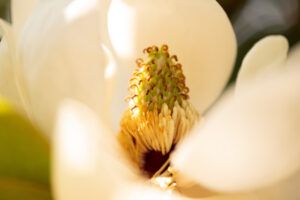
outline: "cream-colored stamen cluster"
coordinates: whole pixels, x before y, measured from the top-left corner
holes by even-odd
[[[129,89],[131,96],[128,98],[129,102],[129,107],[125,112],[121,120],[121,129],[118,135],[118,140],[135,164],[143,170],[146,163],[145,156],[150,152],[159,152],[163,156],[169,154],[177,143],[187,134],[198,120],[199,115],[195,108],[188,102],[188,89],[185,85],[185,78],[182,72],[181,64],[177,63],[177,56],[169,56],[167,45],[164,45],[159,49],[155,46],[145,49],[143,53],[147,53],[147,61],[140,59],[137,60],[138,68],[133,75],[134,76],[130,81],[130,85]]]

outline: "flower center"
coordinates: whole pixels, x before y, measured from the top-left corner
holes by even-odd
[[[146,172],[149,177],[151,177],[167,162],[169,158],[170,153],[163,155],[162,152],[156,151],[150,151],[146,153],[144,159],[144,164],[142,167],[142,169]]]
[[[189,102],[188,89],[185,84],[185,77],[183,74],[182,65],[179,63],[176,55],[170,56],[167,45],[162,45],[160,49],[156,46],[148,47],[143,51],[146,55],[146,59],[139,58],[136,62],[138,66],[129,82],[130,82],[129,90],[130,96],[126,99],[129,103],[129,107],[125,112],[121,120],[121,129],[118,135],[118,140],[133,162],[145,174],[151,177],[167,167],[170,154],[177,144],[189,131],[199,119],[199,114]]]

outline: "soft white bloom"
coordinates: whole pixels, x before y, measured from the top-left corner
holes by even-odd
[[[145,184],[144,177],[138,177],[118,148],[111,128],[115,128],[126,105],[122,102],[125,95],[130,70],[142,49],[150,45],[160,45],[165,42],[173,49],[182,62],[188,85],[191,89],[191,100],[202,115],[220,94],[231,72],[236,52],[235,36],[226,14],[215,0],[190,1],[122,0],[41,0],[28,20],[20,35],[12,33],[4,34],[11,50],[8,54],[13,65],[26,110],[36,124],[48,134],[52,132],[56,109],[62,100],[70,98],[83,102],[83,104],[72,101],[65,102],[59,110],[53,145],[53,184],[55,196],[57,200],[98,199],[170,199],[171,195]],[[251,50],[243,64],[237,87],[236,93],[220,103],[178,148],[172,159],[173,164],[183,175],[198,183],[215,191],[204,199],[256,199],[269,193],[272,184],[283,198],[292,197],[295,191],[288,191],[290,181],[282,182],[283,186],[278,186],[279,182],[297,171],[300,163],[299,158],[299,123],[296,123],[299,118],[299,71],[294,69],[283,75],[271,75],[265,80],[252,77],[263,76],[260,69],[282,66],[286,58],[287,44],[284,38],[275,37],[264,40]],[[218,195],[217,192],[230,192],[241,193],[247,191],[248,195]],[[175,193],[173,199],[186,199]],[[269,188],[251,193],[264,187]]]
[[[94,0],[57,0],[51,1],[46,0],[40,2],[28,20],[28,22],[24,28],[23,34],[18,45],[18,57],[22,74],[22,81],[26,96],[27,104],[31,109],[33,119],[45,133],[49,134],[52,130],[52,124],[55,111],[58,104],[63,98],[74,98],[84,102],[96,111],[101,116],[103,120],[107,119],[111,100],[109,100],[113,85],[112,79],[116,70],[113,62],[109,46],[109,40],[106,36],[105,31],[105,11],[107,6],[107,2]]]
[[[287,59],[288,50],[289,46],[287,40],[281,36],[273,36],[271,37],[267,37],[259,42],[258,41],[249,53],[248,53],[244,59],[236,81],[236,93],[242,92],[249,81],[253,81],[253,79],[257,79],[261,78],[263,79],[274,71],[283,70],[280,68],[283,68]]]
[[[149,46],[167,44],[170,48],[178,57],[183,66],[184,73],[186,77],[186,81],[192,95],[190,101],[200,113],[203,113],[213,102],[220,93],[227,82],[230,75],[235,60],[236,50],[236,41],[231,24],[226,14],[216,1],[200,1],[194,0],[190,1],[178,0],[167,1],[153,0],[113,0],[108,12],[108,30],[114,48],[119,58],[125,66],[130,67],[133,71],[135,58],[141,57],[142,49]]]
[[[43,131],[49,134],[52,128],[55,109],[61,100],[68,97],[77,99],[85,103],[98,113],[104,121],[110,120],[116,132],[120,118],[127,105],[122,99],[127,95],[127,88],[128,78],[139,52],[148,45],[161,45],[166,42],[174,52],[179,55],[184,67],[184,71],[187,77],[187,82],[193,94],[190,98],[200,112],[204,112],[219,95],[230,75],[236,53],[236,41],[231,25],[223,9],[214,1],[192,1],[188,3],[182,0],[172,1],[127,1],[91,0],[44,0],[39,3],[27,22],[17,45],[18,72],[22,75],[18,80],[21,84],[26,107],[30,108],[30,115]],[[115,55],[121,62],[115,66],[111,61]],[[109,44],[111,39],[113,45]]]
[[[277,70],[278,64],[285,63],[288,46],[286,39],[281,36],[270,36],[258,42],[245,57],[237,82],[236,89],[243,87],[243,91],[235,91],[235,95],[226,98],[209,113],[205,122],[194,130],[202,134],[195,133],[182,147],[175,161],[180,169],[203,184],[215,189],[223,191],[236,191],[251,190],[271,184],[296,172],[299,168],[300,141],[298,120],[300,113],[299,101],[300,95],[299,85],[300,77],[299,65],[293,69],[285,69],[281,64],[282,70]],[[194,160],[190,155],[197,155],[198,162],[193,162]],[[269,74],[265,74],[266,70],[270,65],[273,69],[268,69]],[[261,56],[265,54],[265,60]],[[211,174],[218,174],[212,177]]]
[[[300,70],[296,68],[274,73],[263,79],[252,79],[244,91],[236,95],[230,94],[226,97],[209,113],[204,122],[194,129],[193,134],[179,146],[171,159],[174,165],[180,172],[194,181],[215,191],[226,193],[224,194],[211,192],[202,194],[198,187],[191,192],[199,196],[203,195],[203,199],[292,199],[298,199],[297,188],[300,183],[298,172],[300,165],[299,155],[300,151],[299,125],[300,109],[299,105],[300,97]],[[114,134],[104,129],[96,115],[84,105],[73,101],[66,101],[60,109],[54,144],[55,151],[54,158],[54,185],[58,199],[80,199],[87,196],[91,199],[97,199],[105,196],[109,199],[183,199],[187,198],[174,193],[172,195],[140,183],[145,180],[134,176],[120,152],[114,140]],[[275,47],[279,40],[286,42],[282,36],[272,36],[259,41],[245,58],[251,55],[258,57]],[[245,59],[243,66],[252,66]],[[74,187],[82,189],[77,193],[73,192]],[[264,48],[266,52],[259,51],[257,46]],[[251,61],[260,63],[260,59]],[[276,56],[269,60],[276,60]],[[257,75],[262,72],[256,70]],[[88,183],[93,187],[87,187]],[[78,181],[74,182],[75,176]],[[106,185],[110,185],[109,190]]]
[[[0,20],[0,30],[2,34],[2,39],[0,45],[0,95],[5,97],[11,101],[21,112],[25,111],[21,102],[22,101],[17,88],[17,78],[16,78],[18,74],[16,65],[16,61],[15,46],[18,41],[20,35],[25,22],[37,1],[38,0],[32,0],[28,1],[22,0],[20,1],[12,0],[11,4],[12,10],[12,25],[9,24],[1,19]]]

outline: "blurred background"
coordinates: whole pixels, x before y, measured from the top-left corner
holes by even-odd
[[[267,35],[274,34],[280,34],[285,35],[288,39],[291,47],[295,45],[300,40],[300,14],[299,10],[300,6],[300,0],[218,0],[228,15],[233,25],[236,35],[238,43],[238,55],[234,71],[230,80],[229,84],[235,80],[241,63],[244,56],[256,41]]]
[[[274,34],[282,34],[287,37],[291,46],[295,45],[300,40],[300,14],[299,10],[300,6],[300,0],[217,0],[227,13],[233,25],[236,35],[239,49],[238,51],[238,55],[234,71],[230,80],[229,84],[235,80],[243,57],[256,41],[267,35]],[[0,0],[0,17],[10,21],[10,0]]]

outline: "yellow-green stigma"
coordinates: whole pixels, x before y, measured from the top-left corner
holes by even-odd
[[[129,91],[131,96],[127,99],[130,101],[131,111],[138,109],[140,113],[146,110],[153,111],[155,105],[159,111],[161,110],[163,103],[167,104],[170,110],[172,110],[176,101],[181,105],[184,98],[184,100],[188,99],[188,94],[189,90],[185,84],[185,77],[182,72],[182,65],[178,61],[176,55],[170,56],[168,50],[168,46],[163,44],[160,50],[157,46],[147,47],[143,52],[148,55],[145,61],[141,58],[136,60],[138,67],[134,73],[133,72],[133,77],[130,81]]]

